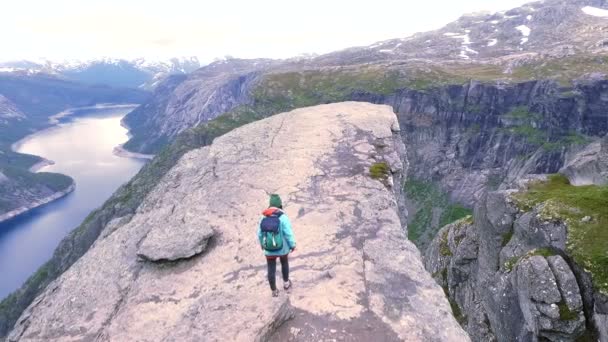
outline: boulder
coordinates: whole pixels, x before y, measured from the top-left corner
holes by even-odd
[[[571,184],[576,186],[589,185],[604,185],[608,184],[608,136],[601,140],[591,143],[581,151],[575,154],[567,160],[564,166],[559,172],[567,176]]]

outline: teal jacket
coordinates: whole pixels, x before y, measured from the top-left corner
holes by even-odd
[[[276,251],[269,251],[265,250],[265,256],[283,256],[288,254],[292,249],[296,247],[296,243],[292,228],[291,223],[287,215],[284,212],[280,217],[280,228],[282,233],[283,239],[283,249]],[[271,215],[275,211],[281,209],[274,208],[270,208],[265,210],[258,224],[257,235],[260,246],[262,246],[262,239],[261,222],[264,217]]]

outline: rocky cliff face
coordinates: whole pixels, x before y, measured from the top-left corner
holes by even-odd
[[[296,340],[327,338],[354,340],[424,340],[467,341],[468,337],[456,323],[441,289],[424,269],[417,248],[406,239],[401,219],[399,185],[407,164],[402,160],[404,153],[396,117],[389,107],[360,103],[343,103],[301,109],[248,125],[216,139],[212,145],[187,153],[146,198],[130,222],[109,227],[86,254],[39,296],[21,318],[9,336],[8,341],[49,339],[152,340],[282,340],[288,335]],[[293,290],[273,300],[265,278],[265,262],[255,236],[259,213],[271,192],[284,193],[286,213],[292,218],[299,250],[291,256]],[[369,172],[384,164],[381,172]]]
[[[601,136],[608,133],[608,117],[603,109],[608,103],[604,94],[608,88],[608,81],[577,85],[566,93],[556,83],[544,81],[534,81],[519,84],[498,86],[474,82],[422,91],[414,90],[403,90],[391,95],[353,94],[354,99],[391,105],[398,114],[412,167],[410,175],[417,178],[441,180],[444,187],[457,200],[471,205],[477,201],[492,178],[502,181],[507,178],[513,178],[530,173],[555,173],[563,165],[566,152],[572,143],[584,143],[586,136]]]
[[[605,237],[608,189],[600,186],[576,187],[572,185],[580,174],[589,170],[584,156],[589,156],[588,147],[569,163],[570,179],[551,176],[550,180],[541,175],[520,179],[516,188],[487,193],[478,203],[474,215],[445,227],[439,232],[426,252],[425,265],[439,283],[443,286],[458,314],[458,318],[474,340],[481,341],[543,340],[556,341],[577,341],[581,338],[607,340],[607,268]]]

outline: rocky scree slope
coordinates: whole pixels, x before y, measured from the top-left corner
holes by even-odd
[[[468,337],[456,322],[441,289],[423,268],[419,251],[406,239],[400,216],[399,185],[406,166],[403,162],[403,148],[395,115],[389,107],[350,102],[299,109],[242,127],[216,139],[211,146],[191,151],[182,157],[144,201],[130,222],[105,231],[86,254],[42,293],[21,317],[7,340],[14,341],[49,339],[152,340],[269,340],[282,323],[297,341],[314,337],[356,340],[420,340],[469,341]],[[291,292],[272,300],[265,276],[265,261],[255,236],[260,213],[272,191],[284,194],[286,211],[292,219],[298,241],[298,252],[291,257],[292,276],[295,286]],[[363,325],[367,327],[363,335],[352,335],[351,329]],[[377,163],[388,166],[383,172],[369,174]]]
[[[444,288],[460,321],[474,340],[483,341],[495,340],[502,341],[525,340],[574,341],[582,339],[608,341],[608,261],[606,248],[608,211],[608,181],[606,164],[608,137],[571,156],[561,172],[569,176],[554,175],[549,177],[538,175],[520,179],[518,183],[487,194],[476,206],[475,215],[446,226],[439,232],[426,252],[425,265]],[[595,180],[581,186],[581,180]]]

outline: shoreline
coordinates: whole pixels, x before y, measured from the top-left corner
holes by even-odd
[[[35,173],[47,166],[54,165],[55,163],[54,161],[41,157],[39,157],[43,159],[42,160],[31,166],[29,169],[30,172]]]
[[[57,127],[60,123],[61,119],[72,115],[75,111],[85,109],[104,109],[137,107],[137,104],[97,104],[99,105],[91,106],[70,108],[49,117],[49,126],[43,127],[39,130],[33,132],[11,144],[11,150],[16,153],[21,153],[17,151],[23,144],[46,130]],[[44,198],[34,201],[29,205],[20,207],[0,215],[0,224],[32,210],[49,203],[64,197],[74,191],[77,184],[73,181],[71,185],[64,189]],[[122,144],[112,150],[114,154],[120,157],[124,157],[150,160],[153,156],[134,153],[124,150]],[[28,169],[29,172],[35,173],[47,166],[54,165],[55,162],[41,156],[36,156],[41,159]]]
[[[51,195],[36,201],[31,204],[27,206],[23,206],[0,215],[0,223],[2,223],[18,216],[32,210],[66,196],[75,190],[76,186],[75,182],[71,182],[73,183],[64,190],[59,191]]]
[[[138,153],[129,151],[123,148],[123,144],[119,144],[121,145],[115,147],[113,150],[113,154],[119,157],[125,158],[129,158],[138,159],[148,160],[148,161],[153,159],[155,155],[151,155]]]
[[[105,103],[99,104],[93,106],[89,106],[70,108],[58,113],[53,115],[49,117],[49,124],[56,125],[60,123],[60,120],[71,115],[76,111],[80,110],[93,109],[106,109],[123,108],[127,108],[131,107],[136,108],[139,104],[114,104]]]
[[[34,137],[38,134],[48,129],[55,127],[59,124],[61,119],[72,115],[75,111],[79,110],[88,109],[104,109],[121,108],[136,107],[140,105],[134,104],[98,104],[100,105],[80,107],[70,108],[49,117],[48,127],[43,127],[39,130],[33,132],[11,144],[11,151],[18,153],[17,149],[26,142]],[[38,156],[37,157],[47,160],[44,157]],[[122,125],[122,119],[120,124]],[[123,126],[128,129],[128,127]]]
[[[151,160],[156,156],[153,154],[146,154],[135,152],[129,151],[123,147],[126,142],[114,148],[113,153],[119,157],[130,158],[149,160]],[[125,128],[127,131],[127,135],[128,139],[132,139],[131,129],[124,121],[124,116],[120,122],[121,127]]]

